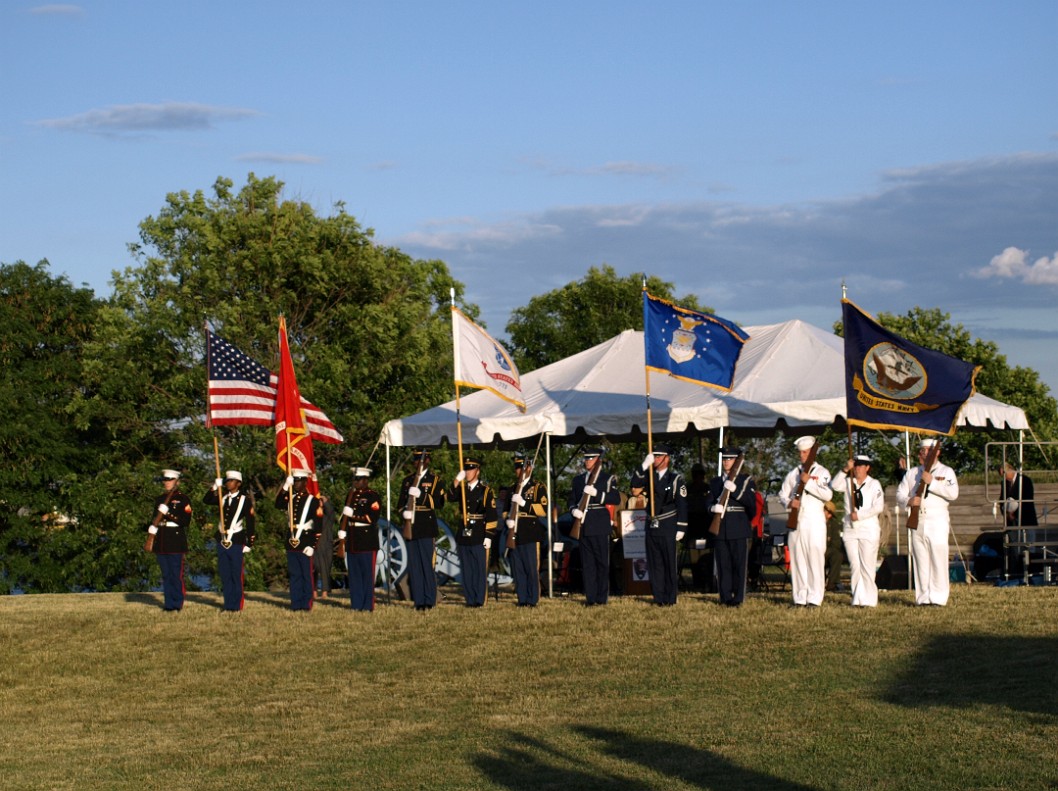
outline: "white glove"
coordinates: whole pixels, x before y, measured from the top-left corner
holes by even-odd
[[[421,490],[418,486],[413,486],[409,488],[408,493],[410,497],[417,498],[421,495]]]
[[[345,540],[347,536],[347,532],[344,530],[339,530],[337,534],[337,538],[340,540]]]
[[[516,520],[512,519],[507,519],[506,522],[508,529],[513,530],[515,529],[516,525]]]
[[[1008,498],[1005,504],[1005,510],[1008,514],[1016,512],[1018,508],[1018,502],[1012,498]]]
[[[710,512],[720,514],[724,513],[725,509],[723,505],[717,503],[710,507]]]
[[[461,482],[466,479],[466,474],[465,470],[461,470],[455,475],[455,480],[457,484]]]
[[[519,506],[525,506],[526,500],[521,495],[517,493],[512,493],[511,498],[512,502]]]
[[[288,475],[283,485],[283,491],[290,491],[293,485],[293,480],[294,482],[293,476]]]
[[[483,541],[483,547],[488,551],[491,547],[491,538],[489,537],[485,537]]]
[[[214,484],[213,488],[215,489],[219,489],[222,487],[223,483],[223,479],[219,478],[214,479]]]
[[[414,520],[414,512],[410,510],[406,510],[401,513],[404,520]]]
[[[164,515],[168,514],[170,509],[164,502],[158,505],[157,510]]]
[[[304,554],[308,557],[312,557],[314,554],[314,548],[310,546],[311,547],[307,547],[303,550]]]
[[[654,458],[653,453],[648,453],[644,458],[641,467],[643,471],[647,471],[653,463]]]
[[[734,492],[736,490],[736,486],[734,482],[730,480],[724,480],[723,488],[730,492]]]
[[[353,517],[353,512],[350,506],[345,506],[342,511],[342,515],[349,518]]]
[[[151,525],[148,529],[148,533],[151,535],[156,535],[158,532],[158,527]]]
[[[247,545],[244,545],[242,550],[243,554],[249,554],[251,551],[251,547]]]
[[[583,520],[584,516],[584,512],[578,508],[574,508],[571,512],[572,516],[577,520]]]
[[[588,495],[590,497],[594,497],[597,493],[597,488],[589,484],[584,486],[583,493]]]
[[[682,531],[677,531],[676,535],[676,539],[677,541],[681,541],[684,537],[686,532]]]

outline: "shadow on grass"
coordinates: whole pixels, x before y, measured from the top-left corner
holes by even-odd
[[[1058,716],[1058,688],[1055,684],[1055,658],[1058,654],[1058,637],[1007,637],[980,635],[940,635],[930,640],[918,654],[911,665],[891,681],[882,698],[885,702],[913,708],[942,706],[967,707],[983,704],[1054,718]]]
[[[575,729],[582,737],[599,743],[599,750],[611,758],[637,765],[628,769],[627,773],[586,762],[581,755],[572,755],[522,733],[509,733],[505,746],[498,754],[480,755],[473,759],[477,767],[493,784],[518,791],[532,789],[596,789],[615,791],[652,785],[646,774],[662,775],[708,791],[736,788],[775,791],[811,791],[811,787],[736,765],[718,754],[679,743],[643,738],[612,729],[583,726]]]

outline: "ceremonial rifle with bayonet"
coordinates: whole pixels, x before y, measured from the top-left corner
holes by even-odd
[[[726,487],[724,487],[718,503],[724,510],[714,513],[708,530],[714,537],[719,534],[722,519],[731,495],[731,490]],[[744,453],[740,453],[736,461],[726,479],[733,484],[740,472],[744,462]]]
[[[801,465],[801,472],[796,490],[793,499],[798,501],[798,508],[790,508],[787,520],[787,525],[788,530],[797,530],[802,504],[802,499],[807,482],[806,477],[814,464],[816,459],[818,448],[818,441],[816,441],[810,449],[803,465]]]
[[[919,499],[919,504],[911,506],[906,524],[908,529],[913,530],[917,529],[920,516],[921,500],[927,493],[928,484],[920,477],[912,499]],[[926,460],[923,465],[923,473],[928,472],[932,473],[932,469],[938,457],[941,446],[941,441],[937,440],[933,446],[929,449]]]

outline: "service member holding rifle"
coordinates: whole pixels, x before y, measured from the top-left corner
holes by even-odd
[[[191,521],[192,509],[189,498],[179,490],[180,473],[172,469],[166,469],[161,472],[165,493],[156,498],[153,520],[149,526],[145,549],[155,554],[161,571],[163,592],[163,610],[168,611],[178,611],[182,609],[185,597],[183,573],[184,556],[188,550],[187,529]]]
[[[348,580],[351,609],[361,611],[373,611],[377,553],[379,549],[379,541],[377,523],[380,515],[381,501],[379,495],[368,486],[372,469],[358,466],[354,471],[353,485],[347,496],[337,533],[339,558],[344,554],[348,571]]]
[[[535,607],[539,601],[540,583],[539,558],[539,544],[547,539],[546,529],[538,520],[546,515],[547,503],[546,490],[539,482],[532,480],[533,463],[523,452],[514,455],[515,482],[511,488],[511,504],[506,521],[508,532],[507,544],[511,554],[518,607]]]
[[[404,532],[408,553],[408,571],[410,588],[416,611],[425,611],[435,607],[437,598],[436,579],[434,567],[435,542],[438,532],[436,511],[445,505],[445,489],[433,472],[429,471],[430,453],[429,449],[421,448],[414,452],[415,471],[403,479],[398,500],[404,522]]]
[[[950,528],[949,505],[959,497],[959,487],[954,471],[949,467],[939,462],[940,442],[933,438],[926,438],[921,441],[918,453],[921,464],[906,472],[897,489],[897,505],[908,510],[908,527],[911,531],[911,549],[914,566],[913,573],[917,605],[943,606],[948,602],[950,583],[948,537]]]
[[[825,587],[826,514],[823,505],[832,499],[829,472],[815,461],[817,449],[816,440],[810,436],[802,436],[794,443],[799,453],[800,464],[788,473],[780,489],[779,497],[782,505],[790,510],[787,526],[791,531],[788,538],[791,558],[791,585],[794,606],[820,606],[824,598]]]
[[[880,482],[870,476],[871,458],[865,455],[857,455],[848,460],[843,470],[836,474],[831,483],[832,490],[844,494],[843,540],[850,567],[852,606],[875,607],[878,602],[878,591],[875,578],[881,530],[878,516],[885,510],[884,492]]]
[[[614,506],[620,503],[620,492],[614,475],[602,471],[602,448],[588,448],[583,455],[585,471],[574,478],[569,503],[574,521],[570,536],[579,541],[586,606],[604,605],[608,602],[610,545],[613,531],[613,521],[608,506]]]
[[[718,590],[721,604],[732,607],[739,607],[745,599],[749,542],[753,535],[751,521],[756,513],[756,492],[754,480],[741,471],[744,459],[742,449],[735,447],[724,447],[721,452],[723,474],[710,481],[707,503],[712,517],[709,532],[715,536],[714,552]]]

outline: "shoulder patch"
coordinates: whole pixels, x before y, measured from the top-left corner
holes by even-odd
[[[371,510],[376,511],[380,510],[380,502],[376,501],[372,503],[371,504]]]

